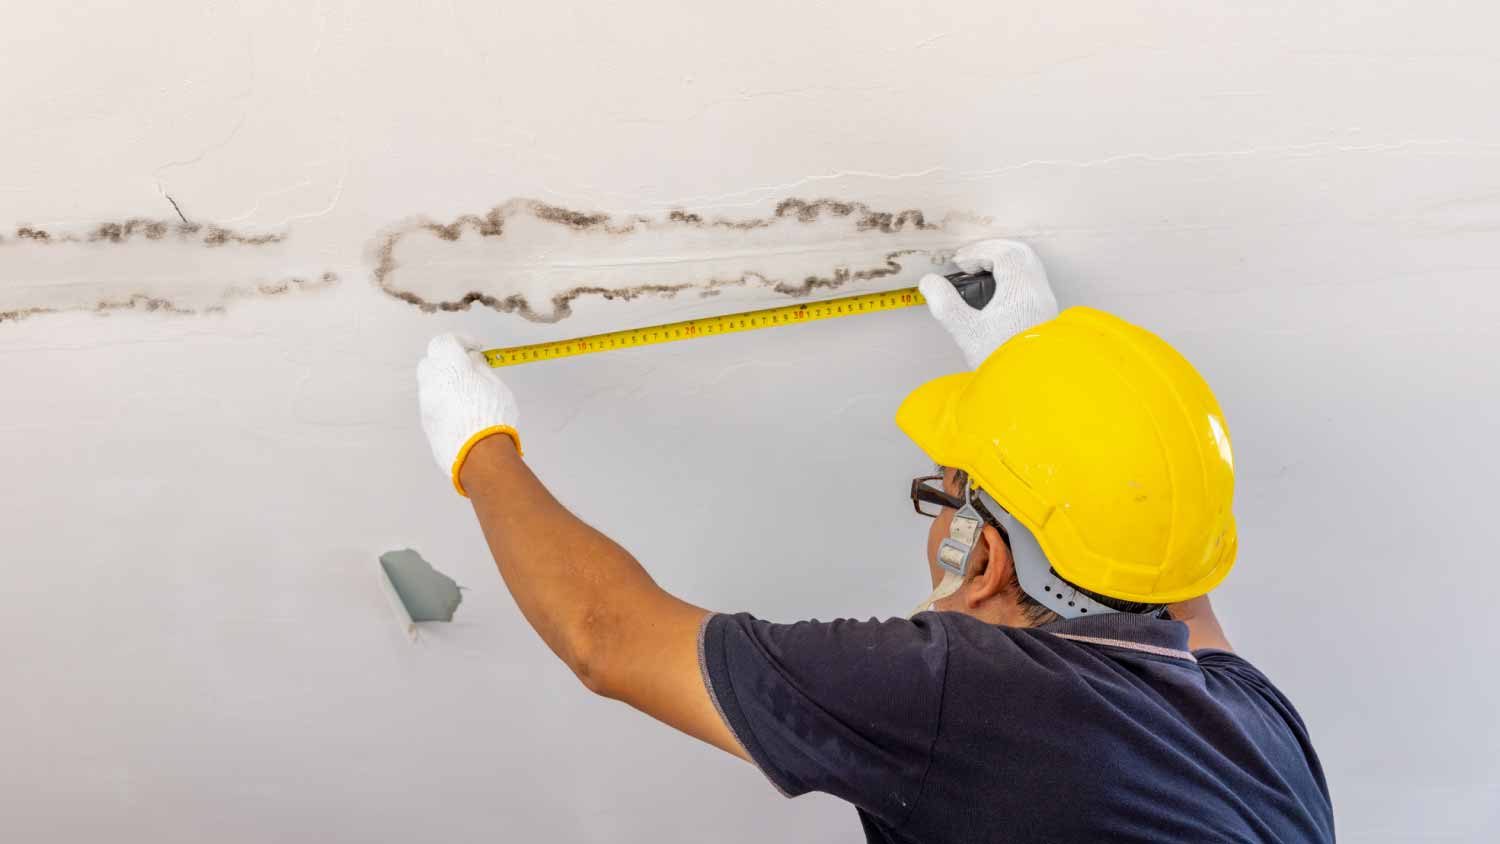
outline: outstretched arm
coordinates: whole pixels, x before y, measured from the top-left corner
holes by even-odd
[[[440,467],[450,468],[459,490],[468,494],[499,571],[523,615],[551,650],[594,692],[624,702],[666,724],[749,761],[713,705],[701,676],[697,653],[698,629],[707,612],[663,591],[628,551],[572,514],[552,496],[524,462],[519,451],[514,398],[481,356],[451,334],[435,338],[418,372],[424,424]]]
[[[1189,629],[1189,650],[1195,650],[1206,648],[1211,648],[1229,651],[1233,650],[1212,608],[1208,594],[1190,600],[1170,605],[1170,610],[1172,619],[1186,623]]]

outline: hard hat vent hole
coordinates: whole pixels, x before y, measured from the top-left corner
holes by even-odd
[[[1083,613],[1087,613],[1089,609],[1085,608],[1081,608],[1080,612]]]
[[[1051,590],[1050,584],[1046,586],[1044,586],[1044,590],[1050,592]]]
[[[1076,605],[1074,601],[1069,601],[1067,605],[1071,607]]]

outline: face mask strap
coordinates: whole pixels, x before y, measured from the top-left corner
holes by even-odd
[[[937,555],[938,565],[962,578],[967,572],[969,561],[981,532],[984,522],[982,516],[972,503],[966,503],[964,507],[956,511],[950,523],[949,536],[940,543]]]
[[[942,579],[932,592],[908,614],[906,618],[911,618],[922,612],[933,610],[936,602],[951,595],[961,587],[964,581],[962,577],[956,575],[951,571],[945,570]]]
[[[951,595],[962,586],[972,553],[982,530],[983,518],[971,502],[956,512],[950,523],[949,536],[940,543],[937,555],[937,562],[944,572],[942,579],[932,593],[909,614],[908,618],[932,608],[935,602]]]

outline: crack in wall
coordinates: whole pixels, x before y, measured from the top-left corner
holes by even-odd
[[[945,262],[961,239],[958,231],[988,224],[970,215],[949,215],[934,223],[923,210],[882,211],[855,200],[793,198],[782,199],[766,217],[733,218],[677,209],[659,217],[574,210],[527,198],[513,198],[481,214],[467,214],[445,223],[420,216],[386,231],[373,246],[374,284],[387,295],[430,313],[468,310],[475,304],[540,323],[554,323],[571,316],[575,300],[587,296],[626,301],[648,296],[670,299],[690,290],[713,297],[732,287],[766,290],[781,296],[799,297],[853,283],[897,276],[909,270],[902,258],[926,254],[933,264]],[[484,276],[484,285],[440,278],[457,267],[459,275]],[[399,271],[421,272],[421,281],[402,283],[396,277]],[[404,248],[426,249],[414,260],[397,252]],[[619,246],[630,241],[646,242],[637,248]],[[503,244],[487,252],[483,243]],[[680,280],[659,276],[691,276]]]

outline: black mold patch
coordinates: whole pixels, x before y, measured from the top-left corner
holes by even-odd
[[[906,231],[936,231],[944,226],[928,221],[923,211],[912,209],[895,212],[878,211],[861,202],[821,199],[786,198],[777,204],[771,217],[740,219],[712,217],[680,209],[672,210],[663,219],[639,215],[617,217],[608,213],[571,210],[532,199],[516,198],[496,206],[484,214],[463,215],[446,224],[420,217],[387,231],[376,243],[373,281],[384,293],[428,313],[467,310],[476,303],[503,313],[514,313],[532,322],[555,323],[571,315],[571,303],[580,296],[597,295],[609,300],[630,300],[646,295],[670,298],[685,290],[696,289],[705,297],[718,294],[723,287],[756,284],[791,297],[803,297],[816,290],[837,288],[849,283],[893,275],[903,270],[899,258],[924,252],[909,248],[886,253],[881,267],[859,270],[839,266],[826,276],[808,275],[796,283],[772,279],[751,271],[731,279],[710,279],[703,283],[647,284],[624,287],[576,286],[549,297],[550,312],[540,311],[521,294],[498,296],[472,290],[455,299],[431,301],[392,284],[392,275],[399,265],[394,253],[401,238],[424,232],[453,243],[469,231],[481,237],[504,237],[508,220],[525,215],[582,233],[626,236],[646,230],[679,227],[748,231],[766,228],[788,219],[808,225],[825,218],[854,218],[856,231],[894,234]]]
[[[212,224],[191,222],[182,214],[175,201],[167,197],[180,216],[178,220],[135,217],[117,221],[102,222],[84,230],[52,231],[33,225],[18,225],[9,236],[0,233],[0,249],[25,246],[63,249],[74,247],[108,249],[116,245],[138,242],[150,242],[187,248],[200,247],[212,250],[228,247],[263,247],[282,243],[288,238],[284,232],[244,232]],[[336,284],[340,279],[331,271],[312,278],[289,277],[282,280],[216,289],[221,301],[208,305],[190,306],[169,296],[144,291],[101,296],[96,302],[61,306],[44,305],[0,310],[0,323],[18,321],[27,317],[65,311],[88,311],[104,314],[127,310],[189,315],[222,312],[229,300],[249,296],[275,296],[299,289],[314,289]]]
[[[838,217],[859,216],[856,225],[859,231],[877,230],[886,233],[895,233],[905,229],[932,230],[940,229],[941,225],[929,224],[920,210],[912,209],[894,213],[874,211],[862,203],[823,199],[810,202],[794,198],[783,201],[776,206],[775,217],[795,216],[800,222],[811,223],[827,212]]]
[[[210,247],[233,245],[257,246],[283,242],[287,236],[283,233],[244,233],[213,225],[142,218],[131,218],[123,221],[101,223],[85,233],[67,232],[52,232],[32,226],[19,226],[14,230],[13,239],[49,244],[110,243],[122,243],[138,238],[155,241],[166,239],[170,235],[179,241],[195,241]],[[0,234],[0,244],[7,239]]]
[[[34,307],[0,311],[0,322],[17,321],[33,316],[71,311],[91,311],[104,316],[116,311],[129,310],[189,315],[225,312],[224,302],[196,309],[182,306],[168,298],[142,293],[133,293],[122,297],[105,297],[90,305],[64,308]],[[330,286],[340,281],[336,274],[328,272],[315,279],[290,278],[278,282],[259,284],[250,289],[232,288],[223,292],[225,300],[253,295],[264,296],[279,296],[294,290],[308,290]]]

